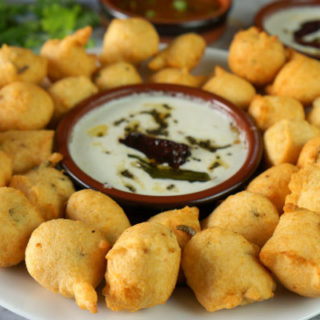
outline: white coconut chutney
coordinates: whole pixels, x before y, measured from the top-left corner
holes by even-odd
[[[73,160],[85,173],[106,186],[125,191],[148,195],[175,195],[192,193],[212,187],[219,184],[233,175],[241,168],[247,158],[248,150],[244,133],[239,131],[235,125],[230,115],[223,111],[202,100],[192,99],[184,95],[172,96],[156,92],[152,94],[137,94],[113,100],[90,111],[76,123],[71,134],[69,142],[70,153]],[[204,182],[195,182],[166,179],[152,178],[139,164],[139,159],[150,161],[144,153],[120,143],[119,139],[123,138],[129,131],[137,131],[149,135],[189,145],[191,154],[186,161],[178,170],[190,170],[200,172],[204,172],[209,176],[209,180]],[[214,146],[218,149],[214,152],[200,145]],[[160,167],[164,168],[169,166],[164,163]]]

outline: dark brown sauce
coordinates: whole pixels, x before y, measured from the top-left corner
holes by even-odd
[[[218,10],[221,6],[220,1],[216,0],[112,0],[112,3],[119,8],[125,11],[151,19],[163,19],[178,20],[191,19],[199,17],[204,15],[211,14]]]
[[[320,20],[313,20],[301,24],[299,29],[295,31],[293,35],[295,42],[301,45],[306,46],[314,47],[315,48],[320,49],[320,38],[315,38],[311,40],[306,40],[305,37],[306,36],[320,30]]]

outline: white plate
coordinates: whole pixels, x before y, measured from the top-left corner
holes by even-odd
[[[246,320],[250,319],[261,320],[301,320],[308,319],[320,313],[320,299],[304,298],[289,292],[282,288],[278,289],[274,299],[228,310],[217,311],[213,314],[206,311],[197,301],[190,290],[184,287],[177,288],[169,301],[165,304],[134,313],[120,312],[111,312],[105,305],[104,301],[99,288],[100,298],[97,314],[93,315],[86,311],[80,310],[73,299],[68,299],[44,289],[29,276],[23,264],[15,268],[0,269],[0,305],[18,314],[31,320],[53,320],[60,319],[93,320],[180,320],[210,319],[219,320]],[[201,64],[197,69],[196,73],[209,74],[213,70],[215,63],[227,67],[227,52],[209,48]]]

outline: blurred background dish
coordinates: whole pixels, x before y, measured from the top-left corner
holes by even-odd
[[[144,17],[153,23],[158,31],[163,42],[168,42],[174,37],[181,34],[189,32],[195,32],[202,35],[206,40],[207,43],[211,43],[220,37],[223,33],[232,2],[231,0],[200,0],[196,1],[184,0],[155,0],[151,1],[141,0],[122,0],[118,1],[112,0],[100,0],[100,4],[102,15],[103,24],[108,25],[109,21],[114,18],[124,18],[136,16]]]
[[[279,1],[271,3],[263,7],[257,14],[255,18],[255,22],[257,26],[272,35],[277,35],[281,41],[287,46],[318,59],[320,59],[320,1],[303,1],[293,0],[291,1]]]

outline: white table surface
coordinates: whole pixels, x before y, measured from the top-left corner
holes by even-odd
[[[254,17],[257,11],[263,6],[268,3],[273,2],[273,0],[234,0],[228,21],[227,29],[222,37],[217,41],[210,46],[222,49],[227,49],[236,31],[240,29],[245,29],[253,24]],[[25,320],[25,318],[19,316],[5,309],[0,306],[0,320]],[[320,320],[320,314],[319,316],[312,318],[312,320]]]

